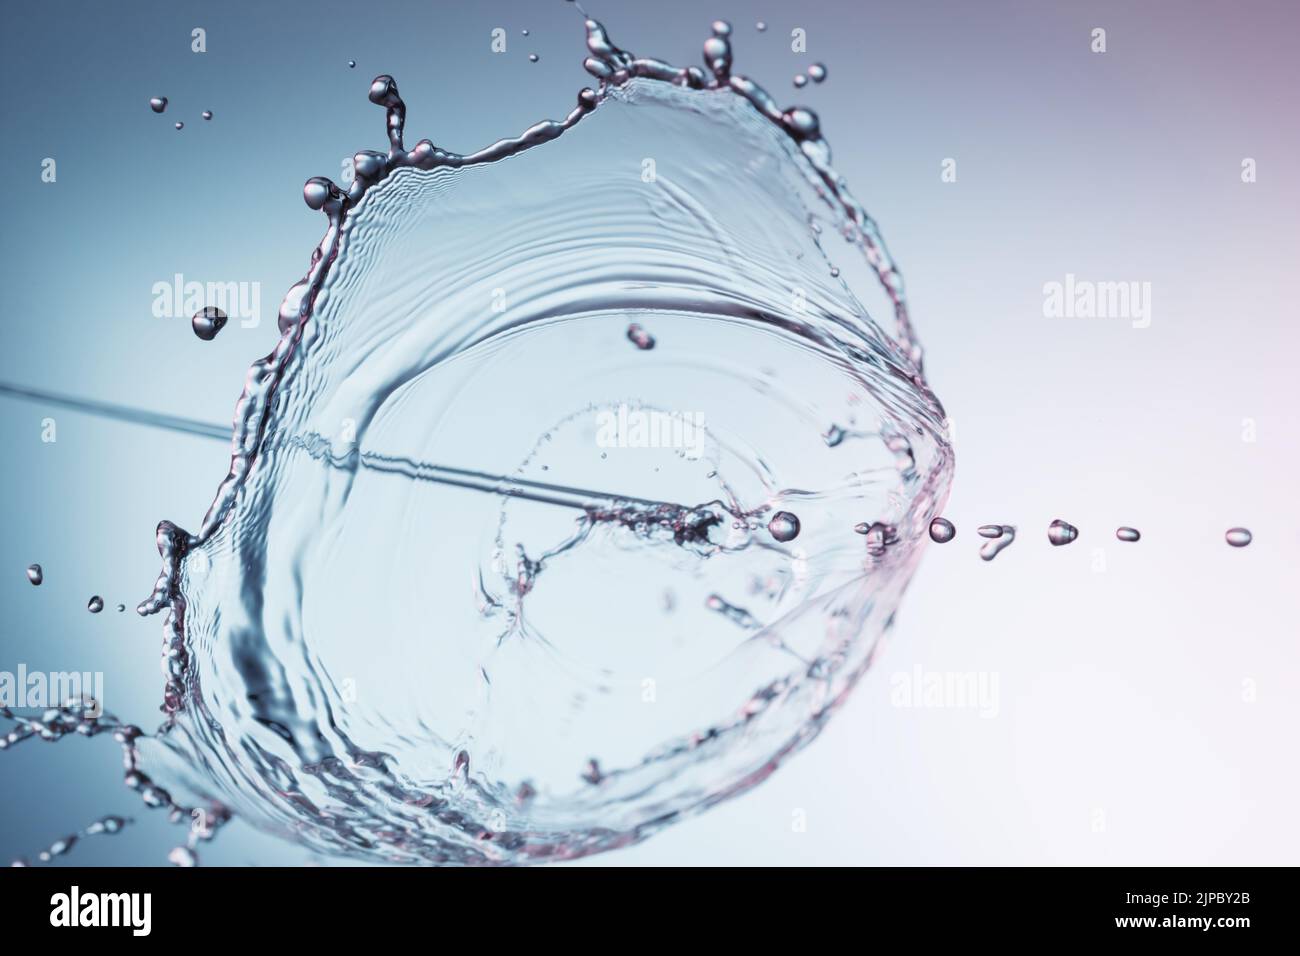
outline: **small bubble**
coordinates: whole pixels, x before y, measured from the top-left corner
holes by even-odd
[[[28,567],[26,572],[29,582],[34,586],[38,586],[42,584],[43,580],[43,570],[40,564],[33,564]]]
[[[779,511],[773,515],[767,526],[770,533],[776,540],[783,543],[793,540],[800,532],[800,522],[797,516],[789,512]]]
[[[633,323],[628,326],[627,333],[627,337],[638,349],[645,350],[653,349],[655,345],[655,340],[643,327],[636,323]]]
[[[821,83],[827,78],[827,70],[823,63],[814,63],[808,68],[807,73],[808,77],[815,83]]]
[[[1140,540],[1141,534],[1137,529],[1125,526],[1117,528],[1116,535],[1117,539],[1124,542],[1136,542]]]
[[[936,517],[931,522],[929,528],[929,533],[931,540],[937,543],[946,543],[954,539],[956,535],[956,530],[954,525],[949,521],[942,517]]]
[[[803,74],[796,74],[793,79],[793,86],[797,88],[802,88],[806,86],[808,82],[808,77]]]
[[[762,21],[758,21],[756,24],[756,30],[759,32],[765,32],[767,28],[766,22]]]
[[[103,600],[99,595],[95,595],[90,598],[87,605],[87,609],[90,613],[97,614],[103,610],[104,604]]]
[[[165,97],[154,97],[149,100],[149,105],[152,111],[159,114],[163,113],[167,106],[169,100]]]
[[[349,60],[348,62],[348,66],[351,70],[351,68],[355,68],[357,64],[355,60]]]
[[[530,31],[527,29],[521,29],[521,34],[526,37],[530,35]]]
[[[1078,534],[1078,529],[1059,518],[1051,522],[1048,531],[1049,542],[1054,546],[1061,546],[1068,545],[1076,539]]]
[[[179,121],[174,124],[175,129],[179,131],[184,128],[184,123]]]
[[[1245,547],[1251,543],[1253,539],[1253,535],[1248,529],[1240,527],[1235,527],[1228,530],[1225,534],[1225,539],[1229,545],[1235,548],[1240,548]]]
[[[715,20],[711,27],[713,33],[717,36],[727,36],[731,34],[732,28],[729,22],[722,20]]]
[[[117,613],[121,613],[125,612],[126,608],[124,604],[119,603],[116,607]]]
[[[539,56],[534,53],[528,55],[529,61],[534,63],[539,62]]]
[[[212,119],[213,115],[212,111],[206,110],[201,113],[202,118],[206,121],[210,121]]]
[[[192,327],[196,336],[205,341],[212,341],[227,323],[227,315],[220,308],[208,305],[195,314],[192,319]]]

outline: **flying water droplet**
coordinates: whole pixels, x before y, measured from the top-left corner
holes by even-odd
[[[192,319],[192,327],[196,336],[205,341],[212,341],[226,324],[228,319],[226,313],[218,307],[208,305],[195,314]]]
[[[175,129],[179,131],[184,129],[184,122],[177,121],[174,125]]]
[[[768,530],[777,541],[784,543],[793,540],[800,532],[800,522],[797,516],[787,511],[778,511],[771,519],[768,524]]]
[[[980,527],[979,532],[981,536],[991,539],[980,548],[980,557],[985,561],[990,561],[1014,542],[1016,531],[1015,526],[1003,525],[986,525]]]
[[[627,329],[627,337],[638,349],[645,350],[649,350],[654,348],[656,343],[652,335],[640,325],[636,323],[631,323]]]
[[[117,612],[121,613],[125,612],[126,608],[125,604],[119,603],[116,608]]]
[[[936,517],[931,522],[929,528],[929,533],[931,540],[937,543],[946,543],[952,541],[956,535],[956,530],[954,525],[948,519],[941,517]]]
[[[178,867],[187,868],[197,867],[198,863],[198,858],[196,853],[193,849],[183,846],[177,846],[170,851],[167,858],[169,862]]]
[[[91,614],[98,614],[103,610],[104,604],[103,600],[99,595],[94,595],[88,600],[87,609]]]
[[[209,121],[212,119],[213,115],[212,111],[206,110],[201,113],[202,117],[205,121]]]
[[[847,433],[843,428],[836,424],[832,424],[822,435],[825,444],[829,447],[836,447],[844,441]]]
[[[792,83],[795,88],[804,88],[808,82],[808,77],[804,74],[801,73],[794,76]]]
[[[529,62],[535,63],[539,62],[539,56],[534,53],[528,55]]]
[[[351,68],[355,68],[357,64],[355,60],[349,60],[348,62],[348,66],[351,70]]]
[[[767,25],[765,21],[758,21],[756,24],[756,28],[758,32],[765,32],[767,29]]]
[[[149,100],[149,105],[152,111],[158,114],[164,113],[169,100],[165,97],[154,97]]]
[[[1123,542],[1136,542],[1140,540],[1141,536],[1140,532],[1134,528],[1126,526],[1122,526],[1117,529],[1116,534],[1117,539]]]
[[[29,582],[34,586],[38,586],[42,584],[43,580],[43,570],[40,564],[34,563],[27,568],[26,572]]]
[[[1061,519],[1056,519],[1051,522],[1048,531],[1048,540],[1054,546],[1061,546],[1068,545],[1078,537],[1078,529]]]
[[[1235,548],[1242,548],[1247,546],[1253,541],[1253,535],[1248,529],[1241,527],[1235,527],[1228,530],[1225,534],[1225,539],[1228,544]]]
[[[868,523],[864,522],[855,526],[855,532],[864,535],[866,539],[866,548],[869,554],[879,557],[885,554],[888,547],[897,543],[898,539],[897,528],[881,522]]]
[[[813,63],[807,70],[808,77],[815,83],[821,83],[827,78],[827,70],[823,63]]]

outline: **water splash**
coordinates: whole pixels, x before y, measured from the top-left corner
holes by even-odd
[[[230,469],[196,534],[165,521],[156,530],[163,568],[141,614],[164,613],[165,723],[146,750],[130,737],[130,783],[179,815],[178,788],[318,851],[395,862],[492,864],[573,857],[625,845],[757,784],[815,735],[865,671],[905,589],[952,473],[942,410],[926,385],[899,275],[872,221],[835,170],[813,111],[781,107],[754,82],[734,72],[730,26],[718,21],[704,47],[705,70],[637,57],[615,46],[599,23],[587,19],[587,70],[596,80],[568,114],[464,156],[423,141],[405,148],[406,107],[391,76],[376,77],[369,98],[386,110],[389,150],[357,152],[351,184],[309,179],[303,199],[328,219],[307,274],[284,298],[277,348],[251,368],[236,410]],[[600,445],[599,417],[623,406],[652,404],[706,423],[691,447]],[[848,453],[822,439],[826,422],[868,416],[880,425]],[[798,515],[798,548],[757,533],[781,513]],[[619,346],[634,323],[656,329],[653,351]],[[874,279],[892,321],[880,325],[867,310]],[[861,513],[875,515],[865,554],[852,526]],[[644,178],[644,157],[659,156],[657,176]],[[189,843],[172,862],[193,862]]]

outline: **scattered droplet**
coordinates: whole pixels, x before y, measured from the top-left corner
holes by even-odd
[[[87,609],[90,613],[97,614],[101,612],[104,606],[103,600],[99,595],[95,595],[90,598],[87,605]]]
[[[355,68],[357,64],[355,60],[349,60],[348,63],[348,67],[351,68]]]
[[[178,867],[189,868],[197,866],[198,862],[198,857],[194,850],[184,846],[177,846],[170,851],[167,858],[169,862]]]
[[[897,529],[892,526],[879,522],[868,523],[862,522],[855,526],[855,532],[866,536],[866,548],[869,554],[876,556],[882,556],[888,547],[897,543],[898,539]]]
[[[212,119],[213,115],[212,111],[206,110],[201,113],[202,117],[205,121],[209,121]]]
[[[715,20],[711,26],[712,32],[717,36],[728,36],[732,32],[732,28],[729,22],[722,20]]]
[[[1001,537],[1003,533],[1003,526],[994,524],[989,525],[982,525],[977,529],[980,536],[991,539],[995,539]]]
[[[530,35],[530,31],[527,29],[521,29],[521,34],[526,37]]]
[[[990,561],[1014,542],[1016,531],[1015,526],[1003,525],[986,525],[979,528],[979,533],[990,540],[980,548],[980,557],[985,561]],[[985,533],[992,528],[996,533]]]
[[[800,74],[796,74],[793,79],[793,86],[797,88],[802,88],[806,86],[808,82],[808,77],[802,73]]]
[[[836,424],[831,424],[822,437],[828,447],[836,447],[843,442],[846,436],[846,430]]]
[[[534,63],[539,62],[539,56],[534,53],[528,55],[529,61]]]
[[[117,612],[121,613],[125,612],[126,608],[125,604],[119,603],[116,608]]]
[[[207,341],[213,340],[226,324],[228,318],[225,312],[216,306],[206,306],[192,317],[192,327],[195,334],[201,339]]]
[[[821,83],[826,79],[827,75],[826,67],[821,63],[813,63],[807,70],[807,77],[816,83]]]
[[[787,511],[779,511],[773,515],[768,524],[768,530],[775,539],[780,542],[787,542],[793,540],[800,533],[800,522],[797,516]]]
[[[942,517],[936,517],[931,522],[929,528],[929,533],[931,540],[937,543],[946,543],[954,539],[956,535],[956,530],[954,525],[949,521]]]
[[[28,567],[26,572],[29,582],[34,586],[38,586],[42,584],[43,580],[43,570],[40,564],[33,564]]]
[[[179,131],[184,128],[184,123],[179,121],[174,124],[175,129]]]
[[[1125,526],[1117,528],[1116,535],[1117,539],[1124,542],[1136,542],[1140,540],[1141,534],[1137,529]]]
[[[627,338],[641,350],[646,350],[653,349],[655,345],[655,340],[640,324],[633,323],[628,326],[627,333]]]
[[[165,97],[154,97],[149,100],[149,105],[152,111],[159,114],[163,113],[167,106],[169,100]]]
[[[1225,539],[1229,545],[1235,548],[1241,548],[1250,544],[1253,539],[1253,535],[1248,529],[1240,527],[1235,527],[1228,530],[1225,534]]]
[[[1061,519],[1056,519],[1049,524],[1048,535],[1049,542],[1054,546],[1068,545],[1078,537],[1078,529]]]
[[[762,21],[758,21],[756,24],[756,28],[758,32],[765,32],[767,28],[766,22]]]

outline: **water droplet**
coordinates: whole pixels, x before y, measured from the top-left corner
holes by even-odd
[[[793,86],[797,88],[802,88],[806,86],[808,82],[808,77],[803,74],[796,74],[793,79]]]
[[[1125,526],[1117,528],[1116,535],[1117,539],[1124,542],[1136,542],[1140,540],[1141,534],[1137,529]]]
[[[862,522],[855,526],[855,532],[864,535],[866,539],[866,548],[869,554],[876,556],[882,556],[888,547],[897,543],[898,537],[896,528],[881,522],[866,523]]]
[[[351,68],[355,68],[357,64],[355,60],[349,60],[348,63],[348,67]]]
[[[836,447],[843,442],[846,436],[846,431],[841,427],[833,423],[822,436],[825,443],[828,447]]]
[[[929,533],[931,540],[937,543],[946,543],[954,539],[956,535],[956,530],[954,525],[949,521],[942,517],[936,517],[931,522],[929,528]]]
[[[729,22],[722,20],[715,20],[711,26],[712,32],[717,36],[723,37],[731,34],[732,28]]]
[[[104,604],[103,600],[99,595],[95,595],[90,598],[87,605],[87,609],[90,613],[97,614],[102,611]]]
[[[773,515],[768,524],[768,530],[775,539],[780,542],[787,542],[793,540],[800,533],[800,522],[797,516],[787,511],[779,511]]]
[[[521,34],[526,37],[530,35],[530,31],[527,29],[521,29]]]
[[[220,308],[208,305],[195,314],[192,319],[192,327],[196,336],[205,341],[212,341],[227,323],[227,315]]]
[[[38,586],[42,584],[43,580],[43,570],[40,564],[33,564],[28,567],[26,572],[29,582],[34,586]]]
[[[117,612],[121,613],[125,612],[126,608],[124,604],[119,603],[116,608]]]
[[[201,113],[202,117],[205,121],[209,121],[212,119],[213,115],[212,111],[206,110]]]
[[[979,533],[983,536],[991,539],[980,548],[980,558],[985,561],[990,561],[1014,542],[1016,531],[1015,526],[1003,525],[986,525],[979,528]],[[997,533],[986,533],[992,528]]]
[[[808,77],[815,83],[821,83],[826,79],[827,75],[826,67],[821,63],[814,63],[808,68],[807,73]]]
[[[198,857],[194,850],[184,846],[177,846],[170,851],[167,858],[169,862],[178,867],[191,868],[198,865]]]
[[[1054,546],[1068,545],[1078,537],[1078,529],[1061,519],[1056,519],[1049,524],[1048,535],[1049,542]]]
[[[149,100],[149,105],[152,111],[159,114],[163,113],[167,106],[169,100],[165,97],[154,97]]]
[[[640,324],[633,323],[628,326],[627,333],[627,338],[641,350],[649,350],[654,348],[655,344],[655,339]]]
[[[756,24],[756,28],[758,32],[765,32],[767,28],[766,22],[762,21],[758,21]]]
[[[175,129],[179,131],[179,130],[183,130],[184,126],[183,122],[178,121],[174,125]]]
[[[1235,548],[1240,548],[1245,547],[1251,543],[1253,539],[1253,535],[1248,529],[1240,527],[1235,527],[1228,530],[1225,534],[1225,539],[1229,545]]]
[[[539,55],[535,54],[529,54],[528,57],[529,61],[534,63],[539,62]]]

